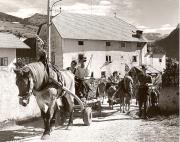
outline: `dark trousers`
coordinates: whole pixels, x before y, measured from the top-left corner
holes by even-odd
[[[137,96],[139,107],[139,115],[141,118],[143,112],[145,118],[147,115],[147,107],[148,93],[148,87],[146,86],[140,86],[138,90],[138,96]],[[143,110],[142,112],[142,108],[143,106]]]
[[[138,101],[139,103],[138,102],[139,106],[139,117],[143,116],[142,115],[143,113],[145,118],[147,115],[147,101],[143,101],[142,103],[142,101]],[[143,106],[143,110],[142,112],[142,108]]]

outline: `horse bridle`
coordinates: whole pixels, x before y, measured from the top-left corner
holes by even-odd
[[[24,93],[28,95],[22,95],[24,96],[18,95],[19,98],[24,100],[28,100],[33,93],[28,92]]]
[[[29,88],[29,92],[28,90],[24,95],[18,95],[20,99],[27,100],[33,95],[33,89],[34,87],[32,82],[33,82],[32,78],[30,76],[28,79]]]

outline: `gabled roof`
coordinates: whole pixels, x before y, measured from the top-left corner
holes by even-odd
[[[22,41],[17,37],[15,35],[8,33],[0,33],[0,48],[8,48],[6,49],[12,48],[17,49],[15,48],[20,49],[30,49],[30,47],[28,46]]]
[[[159,73],[161,72],[157,69],[156,69],[153,67],[149,65],[146,65],[147,69],[146,72],[151,74],[154,73]],[[140,66],[136,66],[135,68],[140,69],[138,70],[142,71],[142,67]]]
[[[146,42],[145,38],[138,38],[131,36],[136,33],[136,27],[116,17],[100,16],[95,15],[79,14],[66,13],[62,13],[52,19],[53,23],[58,31],[62,37],[62,38],[75,39],[81,39],[100,40],[119,41],[143,42]]]
[[[157,69],[151,66],[147,66],[147,73],[159,73],[161,72]]]

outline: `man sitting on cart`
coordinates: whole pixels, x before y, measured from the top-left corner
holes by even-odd
[[[120,80],[120,78],[117,71],[114,71],[112,75],[108,78],[108,82],[109,82],[114,85],[118,85],[118,84]]]
[[[85,82],[86,77],[88,77],[89,71],[85,66],[86,58],[83,54],[80,54],[79,57],[79,63],[80,65],[76,68],[75,77],[75,82],[76,80],[75,87],[76,93],[79,98],[86,98],[87,100],[88,94],[88,93],[90,89],[89,85]]]

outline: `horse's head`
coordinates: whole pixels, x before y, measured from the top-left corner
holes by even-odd
[[[143,71],[140,69],[136,67],[132,67],[129,72],[129,74],[132,78],[134,83],[137,82],[138,78],[139,75],[143,74]]]
[[[32,82],[33,84],[32,78],[30,73],[30,69],[25,67],[24,67],[20,69],[15,69],[14,71],[16,74],[16,84],[18,88],[19,92],[19,104],[23,106],[27,106],[27,105],[29,102],[30,97],[32,93],[33,86]]]

